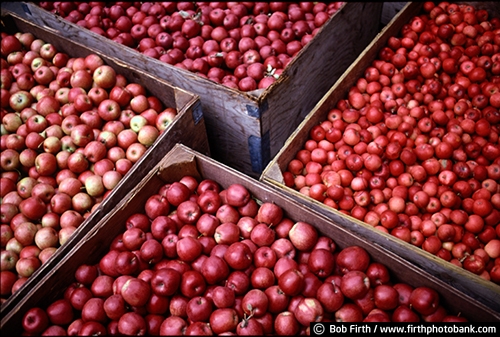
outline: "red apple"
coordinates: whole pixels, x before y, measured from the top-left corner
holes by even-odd
[[[290,240],[296,248],[303,251],[307,251],[312,249],[316,245],[318,238],[318,233],[316,229],[311,225],[305,222],[300,221],[295,223],[295,225],[290,229],[289,236]]]

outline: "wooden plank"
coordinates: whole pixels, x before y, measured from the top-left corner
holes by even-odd
[[[500,313],[500,286],[441,259],[423,250],[408,243],[403,242],[391,235],[375,230],[365,223],[338,211],[302,194],[294,189],[285,186],[282,173],[286,170],[288,164],[304,145],[308,138],[310,129],[314,126],[325,120],[329,110],[335,106],[339,100],[346,98],[349,90],[363,74],[365,69],[376,57],[379,49],[385,45],[390,36],[395,36],[399,35],[400,28],[419,12],[423,3],[409,2],[378,35],[328,92],[286,141],[284,146],[264,170],[260,180],[270,185],[320,213],[326,215],[337,224],[355,232],[373,242],[379,244],[420,267],[457,289],[469,295],[492,308]],[[499,13],[499,8],[493,3],[475,3],[478,7],[486,9],[494,13]]]
[[[389,269],[393,282],[404,282],[414,286],[428,286],[436,290],[440,295],[440,302],[450,313],[463,315],[471,321],[484,322],[500,321],[500,315],[473,299],[463,294],[440,280],[394,254],[340,226],[326,217],[301,205],[294,200],[274,190],[273,188],[180,144],[178,144],[162,160],[135,188],[131,190],[115,208],[93,228],[88,233],[83,240],[74,243],[57,266],[49,273],[45,274],[40,283],[31,288],[30,292],[13,310],[2,317],[1,331],[19,335],[21,331],[20,323],[24,312],[29,308],[35,306],[45,306],[52,301],[61,297],[66,287],[74,281],[74,273],[79,265],[97,263],[106,252],[114,238],[125,230],[124,224],[127,218],[134,213],[141,212],[149,196],[158,191],[163,184],[177,181],[186,174],[190,174],[200,179],[213,179],[225,188],[234,183],[239,183],[245,186],[256,199],[265,202],[273,202],[284,209],[284,215],[295,221],[304,221],[313,225],[323,234],[332,238],[340,249],[357,244],[366,249],[372,260],[383,264]]]
[[[388,24],[400,11],[406,4],[406,2],[384,2],[382,12],[381,23],[384,25]]]

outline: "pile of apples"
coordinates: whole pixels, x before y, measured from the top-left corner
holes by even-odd
[[[328,113],[326,119],[311,129],[307,140],[283,173],[285,184],[303,194],[435,255],[495,283],[500,284],[500,67],[500,17],[490,18],[487,11],[465,4],[424,2],[421,13],[402,27],[399,35],[390,37],[378,53],[378,57],[366,67],[364,74],[350,89],[346,98],[339,100]]]
[[[97,263],[77,266],[73,281],[59,298],[44,306],[31,307],[23,316],[22,325],[25,334],[66,335],[284,335],[309,334],[309,323],[324,321],[353,322],[468,322],[460,313],[450,313],[442,304],[438,292],[427,286],[414,286],[396,281],[384,264],[373,261],[365,249],[355,245],[340,249],[332,239],[319,233],[314,226],[306,222],[290,220],[283,209],[271,201],[263,202],[254,199],[245,186],[235,183],[224,189],[215,181],[207,178],[200,180],[186,174],[179,180],[163,185],[146,200],[145,205],[122,222],[123,231],[116,237]]]
[[[116,2],[112,3],[100,2],[38,2],[39,6],[58,15],[78,25],[161,61],[192,72],[226,86],[247,92],[258,89],[264,89],[275,82],[285,67],[315,35],[334,13],[343,6],[343,2],[301,2],[297,3],[283,2]]]
[[[128,82],[126,78],[107,65],[98,54],[90,54],[85,57],[70,57],[67,53],[58,52],[54,46],[28,32],[11,34],[2,31],[0,68],[1,90],[1,194],[0,216],[1,228],[0,278],[2,302],[18,289],[74,232],[144,154],[177,115],[176,109],[166,106],[156,97],[150,95],[142,85]],[[15,283],[5,281],[14,278]]]

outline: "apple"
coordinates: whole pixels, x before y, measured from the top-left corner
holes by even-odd
[[[147,331],[147,325],[146,321],[144,317],[138,313],[134,312],[127,312],[119,318],[118,323],[118,333],[125,335],[145,335]]]
[[[15,271],[16,265],[19,259],[19,255],[14,252],[10,250],[2,250],[0,253],[0,270],[4,271]]]
[[[44,58],[45,60],[50,61],[53,59],[57,52],[57,50],[55,46],[49,43],[46,43],[42,45],[39,52],[40,56]]]
[[[315,246],[317,242],[318,237],[318,233],[316,229],[311,225],[305,222],[300,221],[295,223],[293,227],[290,230],[289,234],[289,238],[292,243],[298,250],[305,251],[311,250]]]
[[[222,204],[217,210],[215,214],[215,215],[221,222],[221,224],[236,224],[240,218],[240,215],[236,207],[231,206],[228,204]]]
[[[247,188],[240,184],[231,184],[231,185],[227,187],[226,192],[227,204],[234,207],[241,207],[245,205],[249,201],[251,197],[250,193],[247,189]]]
[[[5,223],[2,223],[0,226],[0,246],[2,247],[6,247],[7,242],[13,237],[13,231],[9,224]]]
[[[125,108],[129,104],[131,99],[133,98],[132,94],[129,90],[124,87],[118,86],[114,86],[109,92],[109,99],[110,99],[118,103],[121,108]]]
[[[150,285],[143,280],[138,278],[132,277],[124,283],[120,291],[124,299],[129,305],[139,307],[144,305],[148,302],[150,295],[152,291]]]
[[[93,80],[96,85],[102,88],[106,89],[110,89],[114,87],[116,83],[116,73],[114,69],[110,66],[103,64],[99,66],[93,71]]]
[[[235,271],[231,271],[227,279],[227,281],[226,286],[230,288],[234,291],[236,296],[239,296],[245,294],[248,290],[250,286],[250,281],[249,276],[242,271],[236,270]]]
[[[189,298],[193,298],[193,297],[202,295],[206,289],[207,285],[205,280],[202,274],[195,270],[189,270],[182,274],[180,289],[181,294]]]
[[[119,119],[122,110],[120,106],[117,101],[113,100],[110,95],[110,98],[101,101],[97,108],[97,111],[100,117],[105,121],[114,121]]]
[[[230,274],[230,270],[227,262],[223,258],[213,255],[215,256],[209,256],[203,263],[201,267],[201,273],[209,285],[214,285],[219,284],[227,278]]]
[[[279,287],[286,295],[290,296],[294,296],[298,295],[304,290],[305,284],[304,276],[302,272],[294,268],[290,268],[282,273],[277,277]]]
[[[130,146],[137,141],[137,134],[131,129],[123,129],[122,131],[121,129],[117,135],[117,142],[118,146],[122,148],[126,152]]]
[[[236,224],[239,228],[240,230],[240,234],[244,239],[248,239],[251,237],[251,233],[255,226],[259,224],[259,223],[254,217],[246,216],[242,216],[238,221]],[[207,192],[210,193],[212,192]]]
[[[152,220],[159,216],[164,215],[168,215],[170,211],[170,205],[166,197],[164,197],[159,194],[154,194],[147,199],[145,205],[145,211],[147,216]]]
[[[17,274],[21,277],[26,277],[28,278],[32,276],[34,272],[35,272],[40,268],[41,264],[41,262],[38,257],[31,256],[29,257],[20,257],[16,264],[16,270]]]
[[[363,314],[361,309],[356,304],[352,303],[344,303],[335,313],[334,315],[335,321],[340,322],[358,322],[363,320]]]
[[[97,197],[103,195],[106,190],[103,183],[102,178],[100,175],[94,174],[86,178],[84,186],[86,191],[89,195],[93,197]]]
[[[259,222],[267,224],[271,226],[276,225],[280,223],[283,217],[283,212],[282,208],[275,204],[271,202],[264,202],[259,208],[256,218]]]
[[[146,118],[148,122],[149,125],[154,126],[155,126],[156,120],[158,115],[158,111],[161,111],[163,107],[163,103],[156,98],[156,96],[148,96],[147,98],[150,106],[149,108],[140,113],[140,115]],[[151,106],[156,106],[154,107]]]
[[[211,300],[203,296],[197,296],[190,299],[187,304],[186,309],[186,313],[189,321],[194,322],[207,322],[210,318],[211,312],[212,314],[212,309],[213,305]]]
[[[220,224],[220,220],[212,214],[207,213],[203,213],[200,217],[196,223],[196,227],[200,234],[206,237],[213,237],[215,233],[216,229]]]
[[[243,320],[237,325],[236,332],[239,335],[262,335],[265,333],[261,324],[257,319],[257,318],[250,317],[248,318],[243,318]]]
[[[71,130],[70,136],[72,141],[76,146],[80,147],[84,147],[93,140],[95,139],[92,127],[86,124],[81,123],[83,124],[78,124],[74,126]]]
[[[26,121],[26,125],[28,129],[28,132],[35,132],[40,133],[44,131],[48,126],[48,122],[45,117],[39,114],[35,114],[27,119]]]
[[[208,190],[202,192],[198,194],[198,197],[197,202],[203,212],[206,213],[214,215],[222,204],[222,201],[218,192],[213,190]]]
[[[434,289],[424,286],[414,288],[410,296],[409,301],[412,308],[420,314],[425,316],[434,313],[437,309],[439,305],[439,295]]]
[[[39,334],[43,332],[49,326],[50,322],[49,317],[46,311],[39,307],[33,307],[25,311],[27,312],[23,315],[22,322],[22,326],[24,330],[28,333],[33,334]]]
[[[360,271],[353,270],[346,273],[342,277],[340,288],[343,294],[347,297],[354,300],[361,298],[366,295],[366,294],[370,288],[370,281],[366,274]]]
[[[256,225],[255,225],[250,234],[250,237],[251,241],[255,243],[258,247],[269,246],[275,241],[275,231],[268,225],[264,223],[260,223]]]
[[[144,144],[137,142],[133,142],[135,143],[130,144],[127,149],[126,152],[126,158],[130,160],[133,163],[135,163],[141,159],[148,149]]]
[[[262,289],[264,290],[273,285],[274,285],[275,281],[275,277],[273,272],[272,269],[271,269],[264,267],[256,267],[252,272],[250,277],[251,283],[253,288]]]
[[[311,322],[317,322],[322,321],[324,313],[323,307],[322,306],[318,299],[314,298],[304,298],[299,301],[294,311],[294,315],[298,322],[305,326]]]
[[[99,263],[99,267],[102,272],[108,275],[113,277],[117,277],[121,275],[115,270],[115,267],[114,262],[119,251],[114,249],[112,249],[106,253],[100,260]]]
[[[112,294],[104,300],[103,307],[107,317],[112,320],[118,321],[127,311],[126,303],[123,298],[120,294]]]
[[[11,295],[13,286],[17,279],[17,275],[14,272],[6,270],[2,270],[1,272],[0,270],[0,294],[2,297],[6,297]]]
[[[95,203],[95,201],[88,193],[84,192],[80,192],[71,198],[71,200],[72,206],[74,210],[78,212],[83,213],[90,210]]]
[[[177,270],[170,268],[163,268],[155,271],[152,277],[150,282],[153,293],[159,296],[172,296],[179,288],[181,281],[181,274]]]
[[[63,229],[67,227],[72,227],[76,228],[80,226],[81,223],[85,220],[82,214],[73,209],[67,209],[60,215],[59,220],[59,224],[60,222],[61,229]],[[63,232],[59,232],[60,235]]]
[[[134,277],[130,275],[121,275],[117,274],[119,275],[115,278],[114,279],[112,286],[113,294],[117,294],[121,295],[121,291],[123,286],[126,282]],[[117,252],[117,253],[120,252],[115,249],[113,250]],[[115,256],[111,258],[115,258],[117,256]]]
[[[83,264],[79,266],[75,272],[75,277],[76,281],[84,285],[89,286],[94,282],[98,275],[98,269],[96,265],[84,264]]]
[[[252,264],[253,260],[253,255],[248,245],[238,241],[231,243],[224,254],[224,259],[230,267],[236,270],[244,270],[248,268]],[[218,227],[224,226],[224,224]]]
[[[105,326],[101,323],[96,321],[91,321],[83,322],[83,319],[82,321],[82,325],[79,330],[77,334],[88,335],[99,335],[106,334],[107,330]]]
[[[188,325],[188,326],[185,331],[185,335],[205,336],[209,336],[214,334],[213,333],[208,322],[193,322],[192,324]]]
[[[259,267],[274,268],[275,265],[278,258],[276,253],[271,247],[263,246],[264,247],[259,247],[254,253],[254,258],[253,258],[255,267]]]
[[[140,115],[134,115],[130,120],[130,127],[133,131],[137,133],[146,125],[148,125],[148,121],[144,116]]]
[[[314,248],[311,252],[307,263],[310,271],[317,276],[321,278],[325,278],[329,276],[333,273],[334,269],[335,260],[334,259],[334,255],[329,250],[321,248]]]
[[[177,254],[180,259],[185,262],[192,262],[200,256],[203,248],[201,244],[198,239],[190,236],[180,238],[177,242],[176,245]]]
[[[59,245],[59,238],[58,233],[55,228],[49,227],[44,227],[39,229],[36,233],[34,237],[34,241],[35,243],[41,250],[52,247],[57,248]]]
[[[89,71],[82,69],[78,69],[71,74],[70,81],[70,86],[73,88],[80,88],[87,92],[92,88],[93,79],[91,74]]]
[[[495,259],[499,257],[500,255],[500,240],[496,239],[492,239],[485,244],[484,249],[485,251],[491,259]]]
[[[41,85],[48,86],[50,82],[52,82],[55,78],[55,74],[48,66],[42,65],[36,69],[33,74],[33,77],[36,82]]]
[[[173,315],[165,318],[160,327],[160,335],[166,335],[164,336],[170,335],[174,336],[175,335],[184,335],[184,333],[188,325],[188,324],[183,318],[178,316]]]
[[[141,228],[137,227],[130,227],[132,228],[127,228],[123,233],[122,239],[124,246],[127,250],[133,251],[138,250],[147,239],[146,234]]]
[[[376,307],[377,307],[383,310],[393,310],[399,305],[398,300],[398,291],[393,287],[389,285],[377,285],[373,292],[373,296]]]
[[[151,125],[144,125],[139,131],[137,137],[138,142],[143,145],[143,146],[148,147],[152,146],[156,141],[160,134],[160,132],[155,126]]]
[[[31,196],[23,200],[19,205],[19,209],[21,213],[31,220],[37,220],[41,218],[46,212],[46,206],[41,198],[35,196]]]
[[[177,213],[181,221],[188,224],[195,224],[198,220],[201,215],[201,209],[195,201],[191,200],[186,200],[177,205]]]
[[[235,331],[237,326],[239,322],[239,318],[237,313],[235,309],[229,308],[217,308],[211,312],[209,320],[210,325],[213,332],[218,335],[227,332],[227,333]]]
[[[300,329],[300,324],[293,313],[289,311],[285,311],[278,313],[274,321],[274,329],[277,334],[282,335],[295,335],[299,333]]]
[[[18,129],[23,123],[23,121],[21,117],[22,115],[17,113],[9,112],[11,113],[6,113],[2,118],[2,123],[4,126],[6,131],[10,133],[15,133]]]
[[[12,203],[2,203],[0,206],[0,218],[2,225],[9,224],[14,216],[19,213],[19,210],[17,205]],[[8,233],[9,233],[13,232],[9,226],[9,232],[2,230],[2,234],[4,234],[6,239],[8,237]],[[5,243],[8,240],[4,240]]]
[[[72,306],[68,299],[63,298],[57,300],[53,302],[46,308],[46,312],[48,316],[51,323],[55,325],[69,325],[73,321],[74,317],[74,311]]]
[[[135,96],[130,100],[130,107],[135,113],[140,114],[145,111],[149,108],[149,102],[145,94],[140,94]]]
[[[91,169],[95,174],[102,176],[104,176],[104,174],[108,172],[112,172],[115,168],[114,162],[110,159],[109,158],[105,158],[106,154],[105,153],[103,158],[96,157],[98,158],[92,158],[92,160],[94,160],[99,159],[92,164],[93,165]],[[105,147],[102,143],[95,148],[98,150],[103,148],[106,152]],[[114,171],[117,173],[119,172]],[[88,147],[90,147],[89,144]],[[85,149],[84,152],[85,154]],[[90,152],[89,155],[90,157]]]
[[[264,315],[267,311],[269,301],[264,291],[259,289],[250,289],[244,296],[241,303],[244,313],[249,316],[254,317],[260,317]]]
[[[121,275],[136,275],[139,270],[139,260],[133,252],[126,250],[127,251],[122,251],[117,254],[115,261],[115,270]]]
[[[362,247],[356,246],[348,246],[340,251],[336,259],[336,263],[342,274],[346,273],[353,270],[364,271],[368,268],[370,261],[370,257],[366,251]]]

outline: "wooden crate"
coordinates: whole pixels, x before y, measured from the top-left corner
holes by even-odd
[[[284,209],[284,215],[294,221],[304,221],[314,226],[323,234],[332,238],[340,249],[354,245],[362,246],[369,253],[371,260],[383,263],[390,271],[393,282],[404,282],[414,286],[427,286],[436,290],[440,296],[440,303],[452,314],[460,313],[470,321],[479,322],[500,321],[500,315],[476,300],[462,293],[435,277],[409,263],[396,254],[380,247],[376,244],[364,239],[340,226],[327,217],[302,206],[291,198],[277,191],[269,186],[199,153],[179,143],[134,187],[112,211],[87,233],[84,239],[73,244],[55,268],[45,275],[11,311],[2,316],[1,327],[2,332],[19,335],[22,330],[20,322],[24,313],[30,308],[36,306],[46,307],[51,302],[62,297],[65,289],[74,281],[74,273],[80,264],[96,264],[104,256],[115,236],[124,232],[126,219],[134,213],[143,212],[145,203],[149,196],[158,192],[162,185],[176,181],[186,175],[192,175],[200,181],[204,179],[212,179],[225,188],[234,183],[242,184],[249,190],[253,197],[263,202],[273,202]]]
[[[277,155],[264,170],[260,180],[267,183],[305,205],[321,213],[326,215],[336,223],[390,250],[400,256],[412,262],[455,288],[468,294],[479,301],[500,312],[500,286],[471,273],[417,247],[398,239],[392,235],[384,233],[353,217],[348,216],[309,197],[305,196],[298,191],[285,185],[282,173],[287,169],[287,165],[304,146],[312,127],[326,120],[329,110],[335,106],[339,100],[346,98],[348,91],[364,73],[367,66],[378,56],[378,52],[386,43],[389,37],[398,35],[402,26],[408,22],[414,16],[420,13],[422,3],[413,2],[406,5],[382,31],[379,35],[363,52],[342,76],[291,135],[284,146]],[[487,9],[494,13],[500,13],[499,6],[491,2],[486,3],[471,3],[477,8]]]
[[[47,26],[57,30],[65,37],[103,51],[107,55],[114,56],[169,81],[177,86],[199,95],[205,116],[212,157],[257,179],[271,159],[281,148],[288,137],[326,92],[375,36],[379,31],[382,3],[347,2],[338,12],[334,14],[317,35],[297,56],[287,67],[276,83],[267,89],[248,93],[235,90],[201,77],[190,72],[146,56],[136,51],[82,28],[31,3],[25,3],[17,5],[18,10],[30,20],[42,26]]]
[[[398,14],[403,7],[408,3],[406,2],[384,2],[383,4],[381,20],[382,25],[386,25],[392,20],[394,16]]]
[[[83,57],[91,53],[99,55],[105,63],[113,67],[117,73],[124,75],[130,83],[140,83],[153,95],[159,98],[165,106],[177,108],[178,115],[173,121],[162,133],[156,141],[147,151],[140,160],[136,162],[104,201],[100,205],[78,228],[74,233],[70,245],[79,240],[105,215],[118,203],[129,190],[131,186],[135,186],[146,174],[150,172],[165,154],[177,143],[182,143],[205,154],[210,153],[205,125],[199,97],[183,89],[178,88],[169,83],[119,60],[60,36],[57,32],[40,27],[33,23],[21,18],[15,14],[5,12],[2,16],[2,27],[11,32],[31,32],[38,38],[54,45],[58,51],[66,53],[71,56]],[[1,315],[11,310],[39,281],[42,276],[50,271],[64,254],[62,245],[56,252],[51,259],[42,265],[36,273],[32,275],[23,287],[11,296],[0,308]]]

